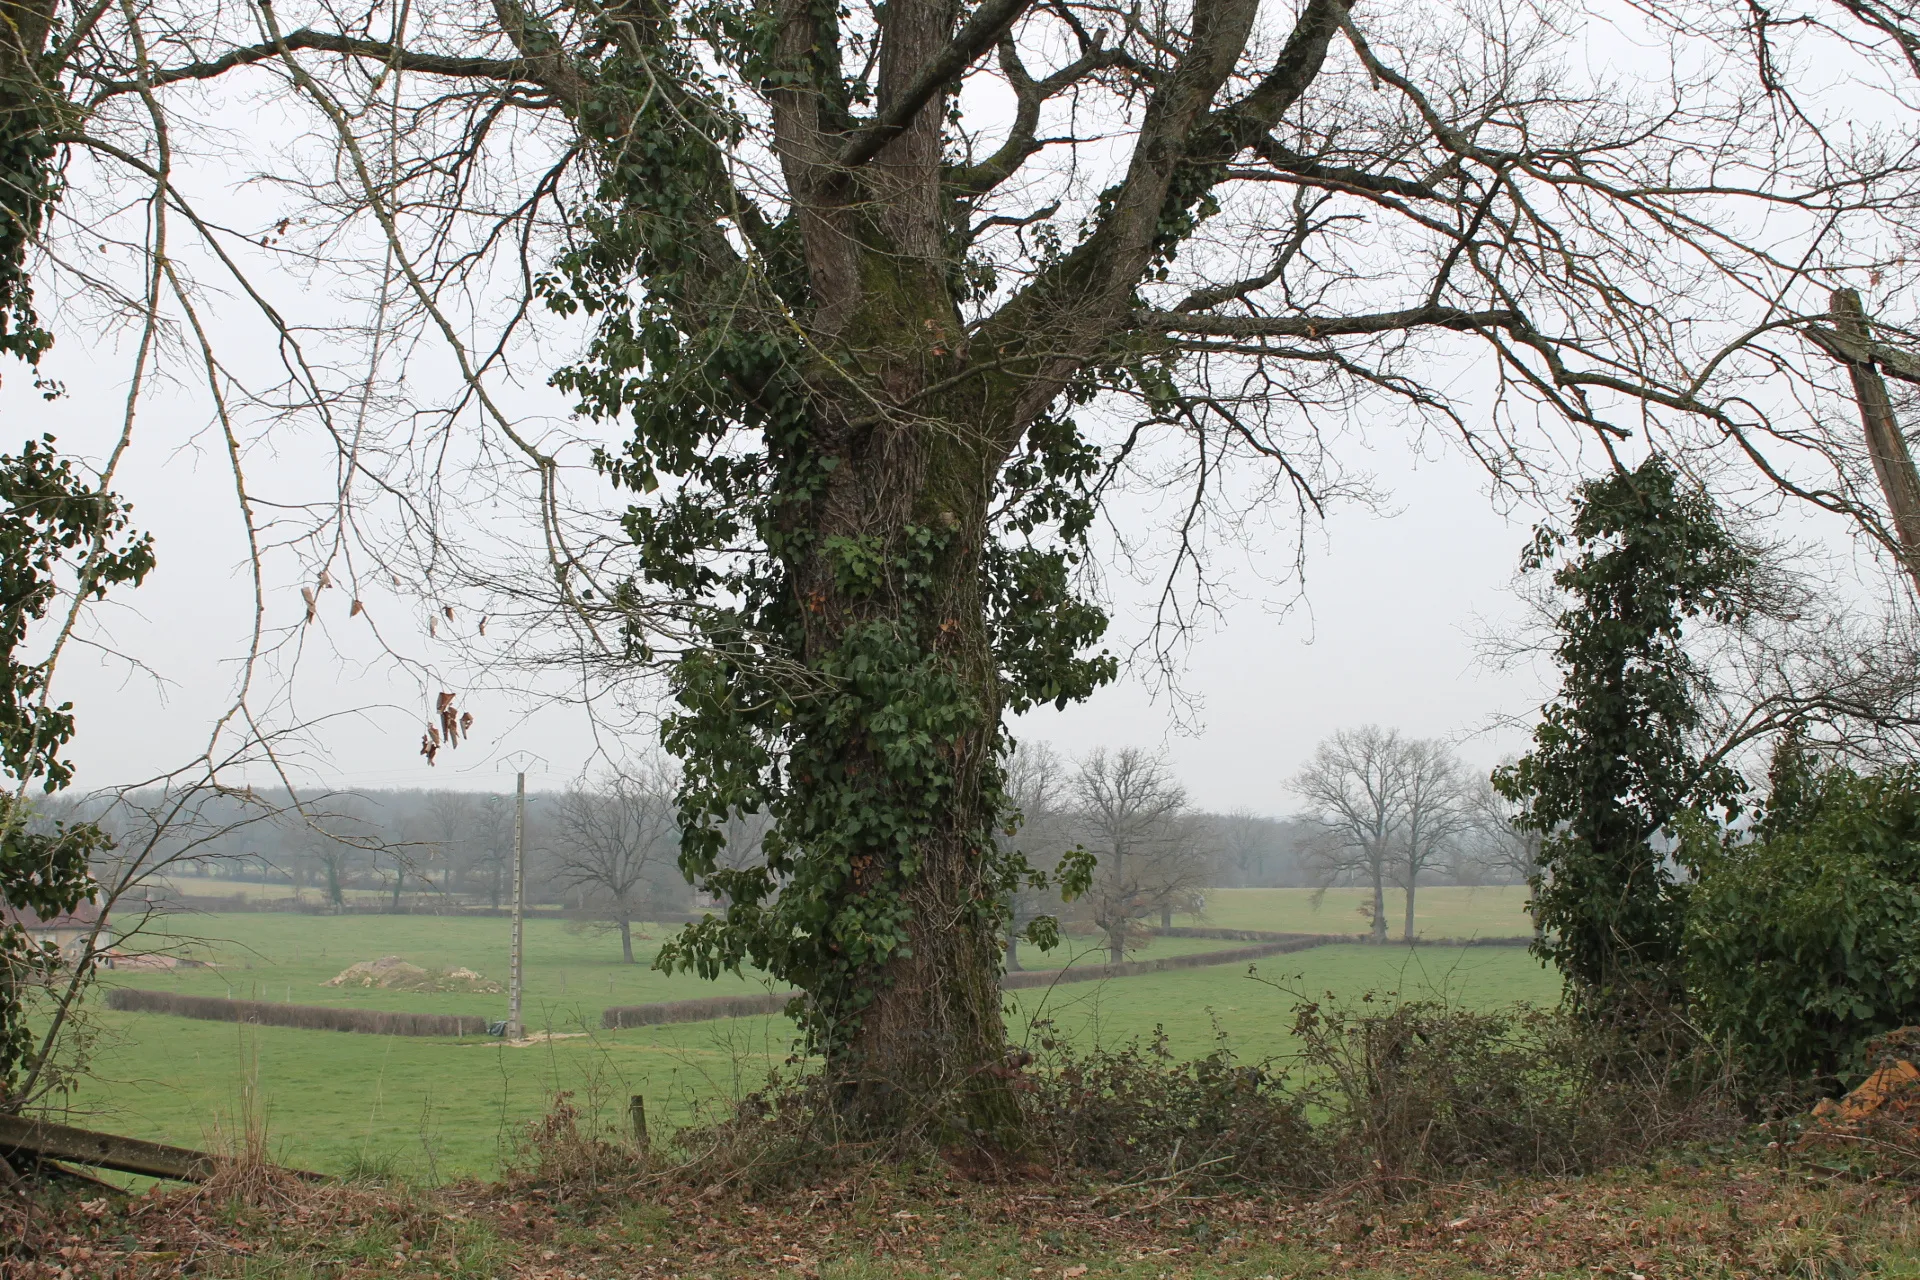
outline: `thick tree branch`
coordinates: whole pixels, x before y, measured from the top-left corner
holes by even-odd
[[[1027,73],[1010,36],[1004,35],[1000,42],[1000,65],[1016,95],[1016,117],[1007,137],[992,155],[978,163],[949,170],[944,181],[949,188],[965,198],[986,195],[1018,171],[1021,165],[1046,144],[1036,136],[1043,104],[1098,71],[1129,64],[1134,60],[1122,51],[1094,46],[1073,62],[1041,80],[1035,80]]]
[[[1287,147],[1276,138],[1268,134],[1252,146],[1256,154],[1280,171],[1311,181],[1325,183],[1333,187],[1422,200],[1435,200],[1445,198],[1442,193],[1429,185],[1389,174],[1372,173],[1351,167],[1325,165]]]
[[[1391,312],[1344,316],[1232,317],[1174,311],[1135,311],[1130,327],[1137,332],[1182,333],[1231,338],[1282,337],[1311,339],[1384,333],[1420,327],[1435,327],[1456,330],[1511,329],[1524,323],[1518,313],[1508,310],[1471,311],[1447,306],[1426,306]]]
[[[880,114],[850,137],[837,158],[838,165],[851,169],[865,163],[909,127],[922,109],[948,84],[958,77],[975,59],[995,44],[1032,0],[986,0],[962,26],[948,46],[924,65],[907,89]]]
[[[217,58],[173,68],[155,69],[151,85],[158,87],[186,81],[214,79],[231,70],[278,58],[282,51],[322,51],[374,61],[403,70],[456,78],[482,79],[504,83],[537,83],[531,63],[523,59],[506,59],[420,53],[386,42],[303,28],[287,34],[282,42],[268,42],[236,48]],[[105,86],[108,94],[134,91],[137,85],[117,82]]]

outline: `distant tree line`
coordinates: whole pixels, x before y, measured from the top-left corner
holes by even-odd
[[[1526,880],[1537,843],[1514,833],[1491,790],[1438,746],[1372,728],[1334,735],[1293,782],[1309,809],[1292,817],[1199,809],[1164,757],[1137,747],[1101,748],[1073,760],[1043,742],[1024,744],[1010,761],[1008,785],[1020,820],[1004,838],[1049,873],[1069,850],[1084,850],[1094,868],[1087,892],[1064,904],[1055,885],[1014,892],[1007,967],[1019,968],[1019,937],[1039,917],[1102,937],[1112,962],[1176,915],[1205,916],[1208,890],[1243,887],[1325,887],[1335,884],[1507,883]],[[340,908],[376,903],[394,911],[432,902],[501,909],[510,904],[515,812],[512,795],[450,790],[369,789],[300,796],[208,792],[189,819],[176,815],[162,839],[182,845],[167,860],[175,894],[195,897],[196,880],[260,884],[267,898],[290,890]],[[623,957],[632,962],[634,922],[721,904],[694,892],[680,870],[674,768],[662,757],[646,757],[528,795],[525,838],[528,902],[577,910],[619,937]],[[144,810],[137,795],[118,793],[107,808],[77,798],[42,816],[92,818],[124,842]],[[765,819],[734,818],[726,834],[726,859],[741,868],[758,863]],[[1363,822],[1357,800],[1371,788],[1377,812]],[[1384,937],[1384,916],[1375,914],[1375,935]]]

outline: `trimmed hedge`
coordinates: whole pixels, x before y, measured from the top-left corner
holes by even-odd
[[[789,991],[746,996],[721,996],[608,1008],[603,1011],[601,1027],[609,1030],[674,1023],[754,1016],[781,1012],[797,993]]]
[[[1126,977],[1155,972],[1230,963],[1309,948],[1344,939],[1320,935],[1273,934],[1260,945],[1144,961],[1061,970],[1024,971],[1003,975],[1002,989],[1016,989]],[[775,992],[762,995],[715,997],[609,1008],[603,1011],[602,1027],[610,1030],[662,1024],[781,1013],[798,992]]]
[[[1030,970],[1002,975],[1001,989],[1018,989],[1137,976],[1151,973],[1250,961],[1272,955],[1305,950],[1328,944],[1351,941],[1347,937],[1334,935],[1266,934],[1272,940],[1251,946],[1147,960],[1060,970]]]
[[[488,1019],[481,1016],[380,1011],[324,1006],[311,1006],[184,995],[176,993],[124,987],[110,989],[106,1005],[113,1010],[161,1013],[197,1019],[382,1035],[449,1037],[486,1035]]]
[[[1248,941],[1280,941],[1307,936],[1315,936],[1321,944],[1369,944],[1370,937],[1364,934],[1342,935],[1303,935],[1273,932],[1202,927],[1155,927],[1152,932],[1157,936]],[[1534,940],[1529,936],[1470,936],[1463,938],[1416,938],[1410,944],[1403,938],[1388,938],[1387,946],[1423,945],[1428,946],[1528,946]]]
[[[1249,942],[1278,942],[1312,938],[1318,943],[1331,944],[1366,940],[1366,935],[1331,935],[1319,934],[1311,935],[1283,932],[1227,929],[1223,928],[1174,926],[1170,927],[1152,927],[1152,934],[1163,937],[1234,940]]]

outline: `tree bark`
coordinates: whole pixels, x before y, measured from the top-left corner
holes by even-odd
[[[1415,934],[1415,907],[1416,889],[1413,876],[1410,876],[1405,892],[1404,931],[1403,936],[1405,941],[1413,942]]]
[[[1384,873],[1377,859],[1374,865],[1372,878],[1373,904],[1370,935],[1372,943],[1376,945],[1384,945],[1387,939],[1388,931],[1385,919]]]
[[[623,909],[617,921],[621,941],[623,962],[627,964],[635,963],[632,938],[631,922]]]
[[[1884,379],[1870,358],[1872,349],[1871,334],[1859,294],[1851,288],[1834,289],[1829,299],[1835,330],[1852,347],[1870,356],[1846,362],[1863,420],[1863,426],[1873,467],[1889,508],[1909,576],[1920,590],[1920,479],[1894,413]]]

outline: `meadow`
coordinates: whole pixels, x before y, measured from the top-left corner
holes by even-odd
[[[1370,926],[1366,913],[1371,904],[1371,891],[1348,886],[1329,889],[1322,896],[1309,889],[1214,889],[1206,891],[1206,910],[1203,918],[1176,917],[1176,924],[1203,924],[1221,928],[1333,934],[1364,934]],[[1531,921],[1524,907],[1529,891],[1525,886],[1422,886],[1415,895],[1415,937],[1426,938],[1524,937],[1531,933]],[[1391,889],[1386,894],[1386,913],[1389,936],[1398,939],[1403,933],[1405,899],[1401,890]]]
[[[526,1022],[556,1038],[515,1047],[494,1041],[384,1037],[203,1022],[152,1014],[97,1012],[96,1078],[75,1098],[75,1122],[187,1145],[219,1144],[259,1119],[279,1160],[327,1172],[381,1171],[426,1182],[496,1173],[525,1127],[563,1090],[608,1129],[623,1125],[628,1096],[639,1093],[657,1130],[686,1123],[714,1102],[754,1088],[793,1052],[792,1026],[784,1017],[736,1019],[602,1032],[597,1021],[604,1006],[766,989],[764,979],[728,976],[716,983],[653,971],[646,963],[673,926],[647,926],[635,950],[641,963],[623,966],[611,935],[541,919],[527,924]],[[1295,997],[1444,993],[1478,1005],[1555,999],[1558,983],[1521,949],[1337,945],[1269,958],[1255,967],[1235,964],[1009,993],[1009,1025],[1016,1040],[1030,1036],[1036,1018],[1083,1046],[1164,1033],[1173,1052],[1187,1057],[1210,1051],[1221,1038],[1245,1061],[1286,1054]],[[424,916],[316,916],[240,913],[177,918],[172,926],[194,953],[221,967],[112,975],[130,985],[245,998],[504,1015],[505,996],[331,989],[319,984],[356,961],[393,953],[426,967],[466,966],[505,981],[507,921]],[[1228,927],[1330,932],[1296,890],[1217,891],[1206,922]],[[1495,890],[1434,898],[1435,928],[1468,928],[1482,936],[1513,933],[1511,901]],[[1026,968],[1101,962],[1098,939],[1072,936],[1052,957],[1022,948]],[[1130,959],[1234,946],[1206,939],[1157,939]]]

